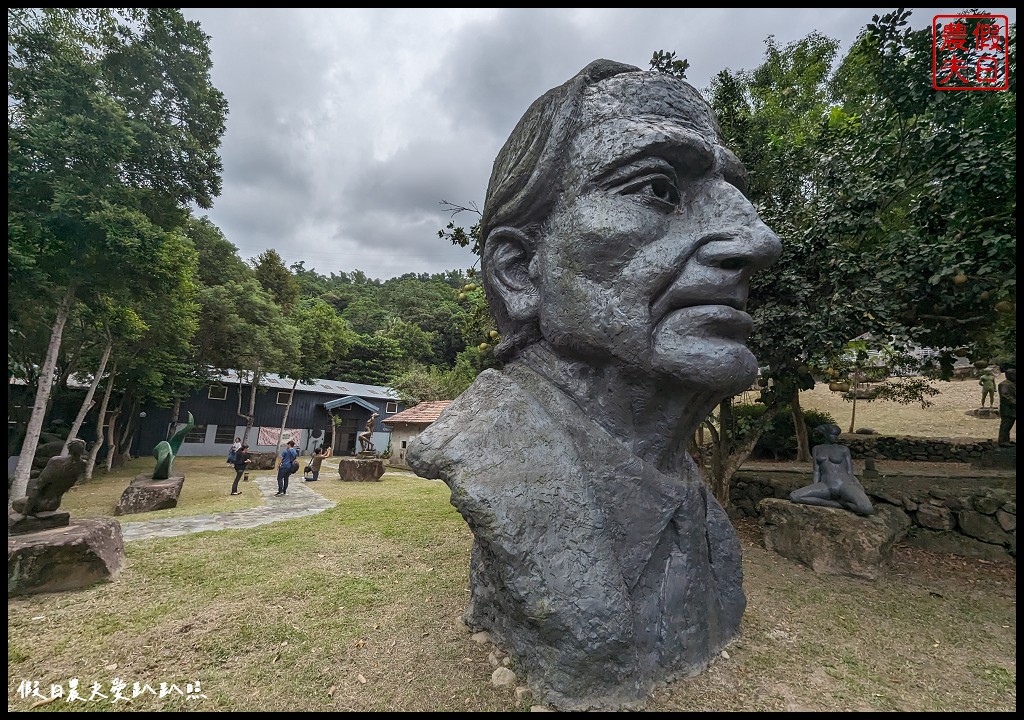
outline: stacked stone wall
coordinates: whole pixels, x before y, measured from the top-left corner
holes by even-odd
[[[968,478],[960,479],[889,476],[861,480],[873,503],[890,505],[907,514],[911,522],[907,542],[933,551],[994,560],[1004,560],[1016,557],[1016,491],[1014,478]],[[733,511],[743,516],[754,517],[758,516],[757,503],[764,498],[788,499],[790,492],[811,482],[811,476],[785,472],[742,470],[734,475],[731,490],[731,506]]]

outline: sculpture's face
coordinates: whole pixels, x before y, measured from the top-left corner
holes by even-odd
[[[737,158],[720,144],[708,109],[694,90],[663,74],[638,73],[610,78],[593,87],[583,105],[584,128],[571,145],[563,197],[551,215],[546,235],[538,244],[537,270],[541,292],[540,315],[542,333],[555,347],[599,361],[609,360],[667,376],[690,386],[738,393],[755,379],[757,363],[744,343],[752,330],[751,316],[744,312],[751,274],[775,261],[780,253],[780,241],[761,221],[741,190],[745,173]]]

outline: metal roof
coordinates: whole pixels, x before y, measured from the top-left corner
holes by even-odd
[[[377,407],[356,396],[351,395],[345,397],[339,398],[323,403],[324,408],[329,410],[354,404],[358,405],[372,412],[379,412]]]
[[[321,379],[317,379],[309,383],[300,381],[295,387],[296,391],[317,392],[342,396],[352,396],[399,400],[398,392],[390,388],[365,384]],[[284,378],[276,374],[268,374],[261,381],[261,387],[291,390],[295,379]],[[240,379],[237,373],[232,372],[225,375],[215,376],[211,381],[232,384],[240,384]]]

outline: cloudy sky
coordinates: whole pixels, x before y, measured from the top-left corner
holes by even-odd
[[[210,39],[213,83],[226,97],[230,109],[222,145],[223,191],[207,214],[247,260],[272,247],[290,264],[301,261],[321,273],[358,270],[373,278],[470,268],[476,257],[436,236],[451,218],[441,201],[481,207],[494,156],[528,105],[545,91],[564,82],[594,59],[607,58],[647,69],[655,50],[673,51],[690,62],[688,80],[701,90],[720,69],[753,69],[763,60],[765,38],[771,34],[783,45],[816,30],[840,41],[844,53],[873,15],[893,8],[785,9],[409,9],[184,9],[185,18],[198,21]],[[930,27],[934,15],[962,12],[956,8],[915,8],[910,20],[915,27]],[[478,218],[463,212],[455,220],[468,227]],[[1014,8],[991,8],[988,12],[1005,14],[1015,23]]]

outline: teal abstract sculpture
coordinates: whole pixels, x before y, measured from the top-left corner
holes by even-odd
[[[157,461],[152,476],[153,480],[164,480],[170,477],[173,461],[185,437],[194,426],[194,420],[192,415],[189,411],[187,423],[168,440],[162,441],[155,446],[153,454]]]

